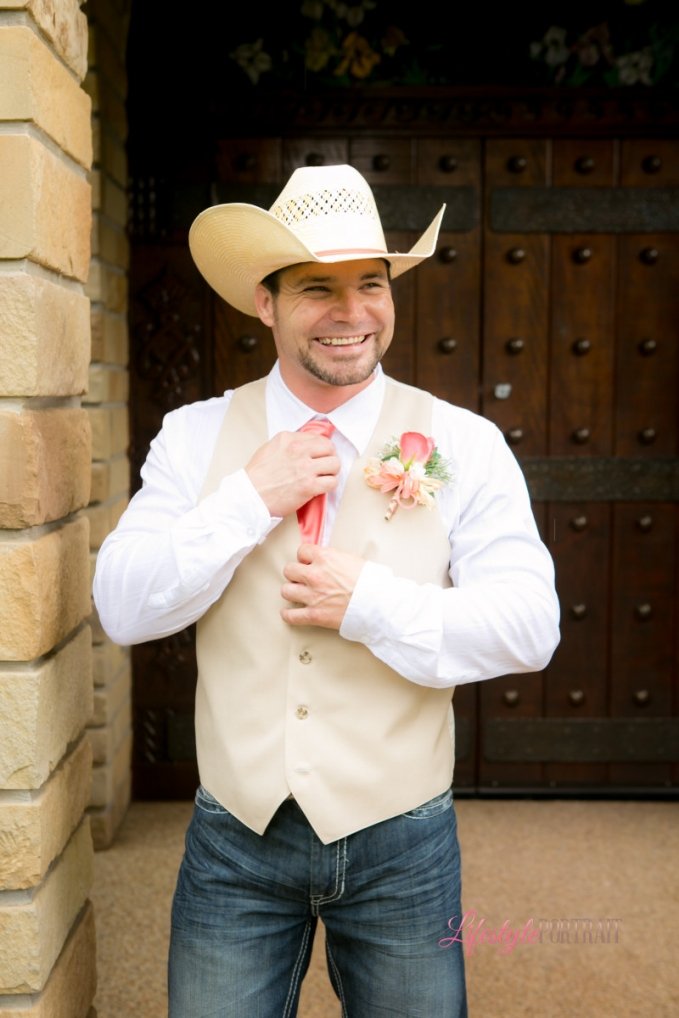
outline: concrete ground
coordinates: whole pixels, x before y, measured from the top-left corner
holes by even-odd
[[[466,954],[470,1018],[575,1018],[677,1018],[679,1014],[679,804],[667,802],[497,800],[464,799],[457,802],[459,835],[462,849],[464,910],[484,919],[486,928],[524,928],[529,921],[542,933],[538,942],[521,944],[508,953],[483,942]],[[187,802],[132,803],[115,845],[95,856],[94,902],[98,944],[99,985],[95,1002],[98,1018],[166,1018],[165,972],[170,903],[192,804]],[[311,967],[304,985],[298,1018],[340,1018],[340,1010],[325,971],[322,937],[317,936]]]

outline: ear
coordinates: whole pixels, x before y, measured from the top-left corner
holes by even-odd
[[[258,316],[263,323],[269,327],[272,327],[274,322],[274,298],[270,291],[262,284],[258,283],[256,287],[254,296],[255,304]]]

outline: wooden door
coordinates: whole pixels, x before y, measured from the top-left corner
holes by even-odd
[[[543,534],[555,559],[562,614],[562,642],[543,676],[509,677],[480,687],[478,787],[491,790],[534,788],[577,792],[668,788],[676,784],[677,725],[672,693],[676,679],[676,487],[678,359],[677,238],[654,217],[679,177],[679,147],[661,140],[569,139],[492,140],[486,143],[483,367],[482,412],[501,427],[526,471]]]
[[[263,138],[227,138],[219,142],[211,201],[249,201],[268,207],[295,166],[346,161],[356,166],[373,185],[390,246],[407,251],[445,200],[447,211],[435,256],[395,282],[398,330],[384,364],[387,372],[491,418],[500,427],[527,475],[539,528],[555,559],[563,619],[561,645],[547,671],[461,687],[454,693],[458,734],[456,787],[469,793],[608,793],[612,790],[665,792],[677,787],[676,608],[677,546],[677,239],[669,197],[679,175],[679,145],[662,139],[448,136],[440,132],[291,132]],[[137,248],[133,339],[140,348],[162,349],[147,309],[150,294],[175,293],[174,320],[184,322],[173,363],[166,400],[180,402],[222,391],[265,373],[275,359],[271,337],[259,322],[230,308],[203,285],[187,259],[185,242]],[[190,794],[195,782],[192,712],[195,666],[191,632],[135,649],[136,795],[155,797]],[[161,416],[149,402],[148,377],[132,380],[139,455]]]

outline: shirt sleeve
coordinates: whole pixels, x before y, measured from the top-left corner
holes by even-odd
[[[170,635],[193,623],[220,597],[243,558],[260,543],[279,521],[272,517],[243,469],[224,477],[216,491],[201,500],[200,493],[211,454],[204,452],[215,444],[206,440],[205,420],[193,421],[186,409],[167,415],[160,433],[153,441],[141,474],[143,485],[131,501],[114,531],[106,538],[98,554],[93,587],[94,599],[104,631],[116,644],[133,644]]]
[[[523,473],[499,430],[485,421],[469,446],[474,455],[467,455],[458,462],[457,509],[450,508],[454,498],[450,497],[441,514],[449,528],[451,588],[422,584],[395,575],[389,567],[368,562],[362,570],[340,630],[342,637],[364,643],[374,655],[407,679],[422,685],[441,688],[492,678],[503,674],[536,671],[545,667],[559,642],[559,605],[554,586],[554,563],[537,530]]]

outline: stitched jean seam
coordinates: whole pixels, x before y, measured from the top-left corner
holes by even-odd
[[[311,926],[311,921],[307,921],[301,945],[294,966],[286,999],[282,1018],[289,1018],[294,1012],[292,1011],[302,976],[303,960],[306,954],[308,945]]]
[[[333,891],[327,894],[318,894],[310,896],[310,904],[313,914],[317,916],[319,907],[326,904],[339,900],[344,891],[345,884],[347,853],[347,839],[343,838],[337,844],[336,855],[335,878],[335,885]]]
[[[329,941],[327,931],[326,934],[326,956],[328,965],[331,967],[334,978],[335,988],[337,994],[340,1000],[342,1008],[342,1018],[348,1018],[348,1013],[344,991],[340,972],[335,962]]]

